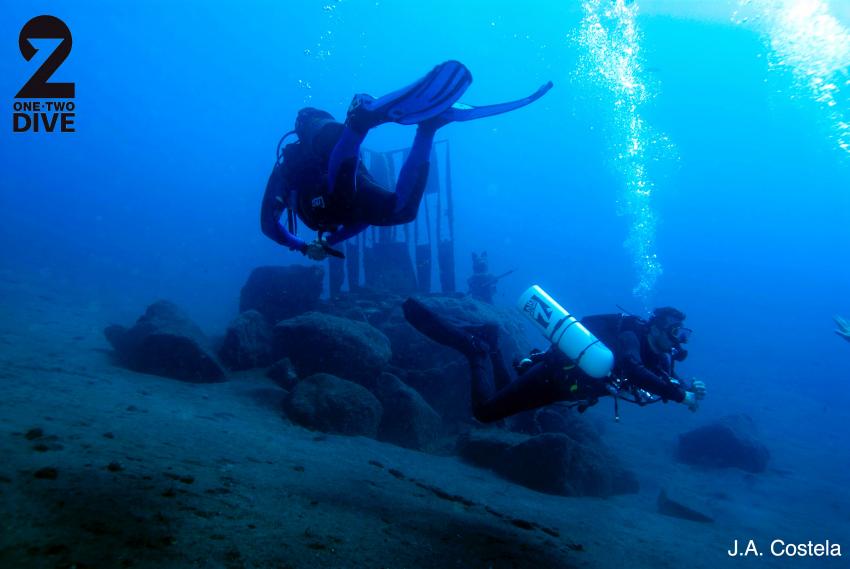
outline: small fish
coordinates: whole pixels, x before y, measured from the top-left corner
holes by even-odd
[[[657,503],[659,513],[669,516],[696,522],[705,523],[713,523],[714,519],[703,514],[668,498],[666,492],[663,488],[660,492]]]

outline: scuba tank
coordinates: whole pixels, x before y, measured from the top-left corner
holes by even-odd
[[[544,291],[535,284],[519,297],[518,307],[522,313],[530,319],[546,338],[561,350],[581,368],[588,375],[595,378],[604,378],[610,375],[614,362],[613,353],[598,339]]]
[[[305,107],[298,111],[293,130],[283,135],[278,144],[276,154],[276,168],[283,168],[287,171],[282,175],[288,178],[291,173],[297,176],[305,171],[312,179],[307,181],[316,184],[320,183],[319,177],[326,173],[328,159],[333,148],[345,127],[334,119],[330,113],[322,110],[310,107]],[[297,136],[297,141],[285,143],[293,135]],[[296,182],[301,180],[287,180]]]
[[[294,131],[302,148],[317,157],[324,159],[325,163],[344,128],[343,124],[336,121],[331,114],[326,111],[311,107],[306,107],[299,110],[296,118]]]
[[[319,187],[324,183],[323,174],[324,165],[336,141],[344,126],[334,120],[333,116],[328,112],[310,107],[305,107],[298,111],[293,130],[284,134],[278,142],[274,167],[266,187],[266,194],[269,194],[272,188],[284,188],[288,186]],[[287,215],[287,228],[290,233],[297,234],[297,217],[295,212],[299,209],[297,203],[291,203],[285,208]],[[288,138],[297,135],[297,140],[287,143]],[[318,153],[324,151],[324,157]]]
[[[309,227],[318,232],[318,240],[328,254],[340,258],[344,258],[344,254],[323,243],[323,233],[337,230],[337,224],[327,222],[323,215],[324,205],[317,209],[312,204],[317,201],[323,204],[326,198],[323,194],[327,184],[327,166],[330,155],[345,128],[343,124],[336,121],[328,111],[306,106],[298,111],[293,130],[285,134],[280,140],[277,147],[275,166],[269,183],[299,189],[289,195],[287,207],[287,226],[290,233],[295,234],[297,230],[297,221],[299,217]],[[287,138],[296,134],[297,140],[287,144]]]

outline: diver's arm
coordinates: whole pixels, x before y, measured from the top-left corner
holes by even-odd
[[[279,244],[284,246],[292,250],[302,253],[306,253],[307,247],[306,242],[302,240],[287,230],[287,228],[277,218],[269,222],[263,221],[262,228],[264,234]]]
[[[360,224],[352,224],[343,226],[329,235],[326,240],[327,245],[334,245],[350,238],[360,233],[370,226],[368,224],[362,223]]]
[[[276,165],[269,179],[262,202],[260,218],[262,232],[273,241],[290,249],[305,253],[307,246],[305,242],[293,234],[281,223],[280,219],[286,208],[280,191],[283,186],[282,167]]]
[[[653,394],[658,395],[664,399],[682,403],[685,398],[685,390],[651,371],[643,364],[640,354],[640,341],[632,331],[622,332],[619,337],[621,366],[625,376],[632,384]]]

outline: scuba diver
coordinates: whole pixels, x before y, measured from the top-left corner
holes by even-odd
[[[284,135],[278,146],[277,159],[267,184],[261,207],[261,228],[264,234],[276,242],[318,261],[330,255],[342,257],[342,253],[330,247],[357,234],[370,226],[389,226],[407,223],[415,220],[426,186],[432,145],[437,129],[452,122],[462,122],[501,114],[526,106],[543,96],[553,86],[550,81],[528,97],[505,103],[476,107],[457,102],[472,83],[472,76],[464,65],[456,61],[448,61],[438,65],[426,75],[414,83],[376,99],[366,94],[354,95],[344,124],[335,121],[331,113],[313,108],[303,108],[298,113],[293,131]],[[370,129],[389,122],[418,126],[412,147],[400,170],[395,191],[389,191],[376,182],[360,159],[360,147]],[[318,234],[318,238],[309,244],[296,236],[298,218]],[[294,133],[298,141],[283,146],[286,138]],[[280,219],[286,210],[286,223]]]
[[[576,329],[582,329],[592,341],[588,342],[573,360],[556,344],[544,352],[533,350],[526,358],[514,363],[515,379],[505,365],[499,348],[498,325],[492,323],[468,324],[438,314],[416,299],[410,298],[402,304],[405,318],[419,331],[436,342],[454,349],[466,356],[470,364],[472,412],[476,420],[487,423],[500,420],[518,413],[563,401],[573,402],[580,412],[597,403],[600,397],[613,395],[615,402],[615,417],[619,419],[618,403],[620,399],[641,405],[670,400],[686,405],[692,412],[697,410],[699,401],[706,396],[705,384],[700,381],[686,382],[675,374],[674,363],[683,360],[688,352],[683,348],[692,331],[682,325],[686,315],[673,307],[656,308],[648,320],[625,314],[607,314],[584,317]],[[582,368],[581,357],[594,345],[612,357],[609,365],[610,373],[604,377],[593,377]],[[579,322],[565,313],[573,322],[562,328],[569,328]]]

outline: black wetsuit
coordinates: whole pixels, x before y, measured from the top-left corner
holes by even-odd
[[[559,349],[553,346],[544,353],[533,357],[536,361],[513,381],[497,350],[490,352],[489,358],[495,382],[488,379],[484,354],[468,354],[473,385],[473,415],[481,422],[496,421],[523,411],[537,408],[560,401],[592,401],[611,393],[605,380],[590,377]],[[646,324],[639,318],[617,314],[587,316],[580,322],[613,352],[615,360],[612,377],[623,379],[629,385],[659,396],[663,399],[681,402],[685,396],[684,389],[669,380],[674,377],[670,354],[658,354],[651,349],[647,341],[648,330]]]
[[[372,176],[361,160],[356,170],[356,181],[353,167],[343,168],[336,182],[337,190],[329,195],[327,162],[331,149],[314,153],[301,143],[292,143],[284,148],[284,184],[276,190],[281,194],[294,190],[297,200],[295,209],[298,216],[309,228],[316,231],[333,229],[337,227],[362,222],[378,226],[394,223],[393,214],[397,201],[397,194],[386,190]]]
[[[295,250],[304,251],[307,244],[295,235],[294,227],[288,227],[278,222],[288,203],[295,216],[312,230],[328,233],[327,243],[333,245],[353,236],[369,226],[391,226],[407,223],[414,220],[426,186],[433,133],[417,134],[413,150],[403,166],[395,192],[389,191],[376,181],[359,158],[351,158],[342,162],[335,171],[334,190],[329,192],[329,159],[338,145],[351,146],[342,142],[353,136],[349,128],[337,122],[328,122],[307,142],[303,141],[287,144],[283,150],[283,162],[275,167],[267,184],[261,210],[261,226],[263,233],[278,243]],[[359,157],[359,143],[353,153]]]
[[[581,320],[582,324],[613,352],[615,359],[613,373],[614,377],[625,378],[633,386],[660,396],[664,399],[679,402],[684,401],[685,391],[679,385],[670,382],[670,378],[675,378],[671,353],[657,353],[652,350],[648,342],[649,329],[645,321],[637,317],[620,314],[587,316]]]
[[[356,235],[371,225],[386,226],[402,225],[414,221],[425,192],[435,135],[438,129],[452,122],[463,122],[507,113],[533,103],[553,88],[551,80],[527,97],[493,105],[474,106],[456,104],[472,82],[471,73],[461,62],[450,60],[440,64],[414,83],[377,98],[362,93],[354,96],[347,112],[344,124],[335,121],[329,112],[311,107],[300,109],[296,118],[294,131],[300,142],[286,147],[283,165],[280,154],[267,184],[261,212],[261,228],[264,234],[280,244],[316,258],[315,249],[295,235],[295,217],[301,218],[309,227],[327,233],[325,242],[314,245],[333,245]],[[390,122],[417,126],[413,142],[398,172],[394,193],[380,187],[360,163],[361,147],[370,129]],[[289,211],[287,223],[281,224],[280,218],[287,207]]]
[[[480,422],[493,422],[515,414],[561,401],[575,401],[592,400],[611,394],[606,380],[594,378],[585,373],[559,349],[552,347],[545,352],[531,356],[533,364],[515,378],[505,365],[502,356],[497,347],[492,347],[478,331],[483,328],[465,326],[437,314],[415,299],[408,299],[404,305],[405,316],[412,325],[435,341],[456,349],[467,356],[470,365],[473,414]],[[615,360],[612,377],[624,380],[628,385],[645,390],[666,400],[684,401],[685,389],[670,380],[674,377],[671,355],[655,353],[648,344],[648,327],[644,321],[636,317],[617,314],[588,316],[580,321],[613,352]]]

